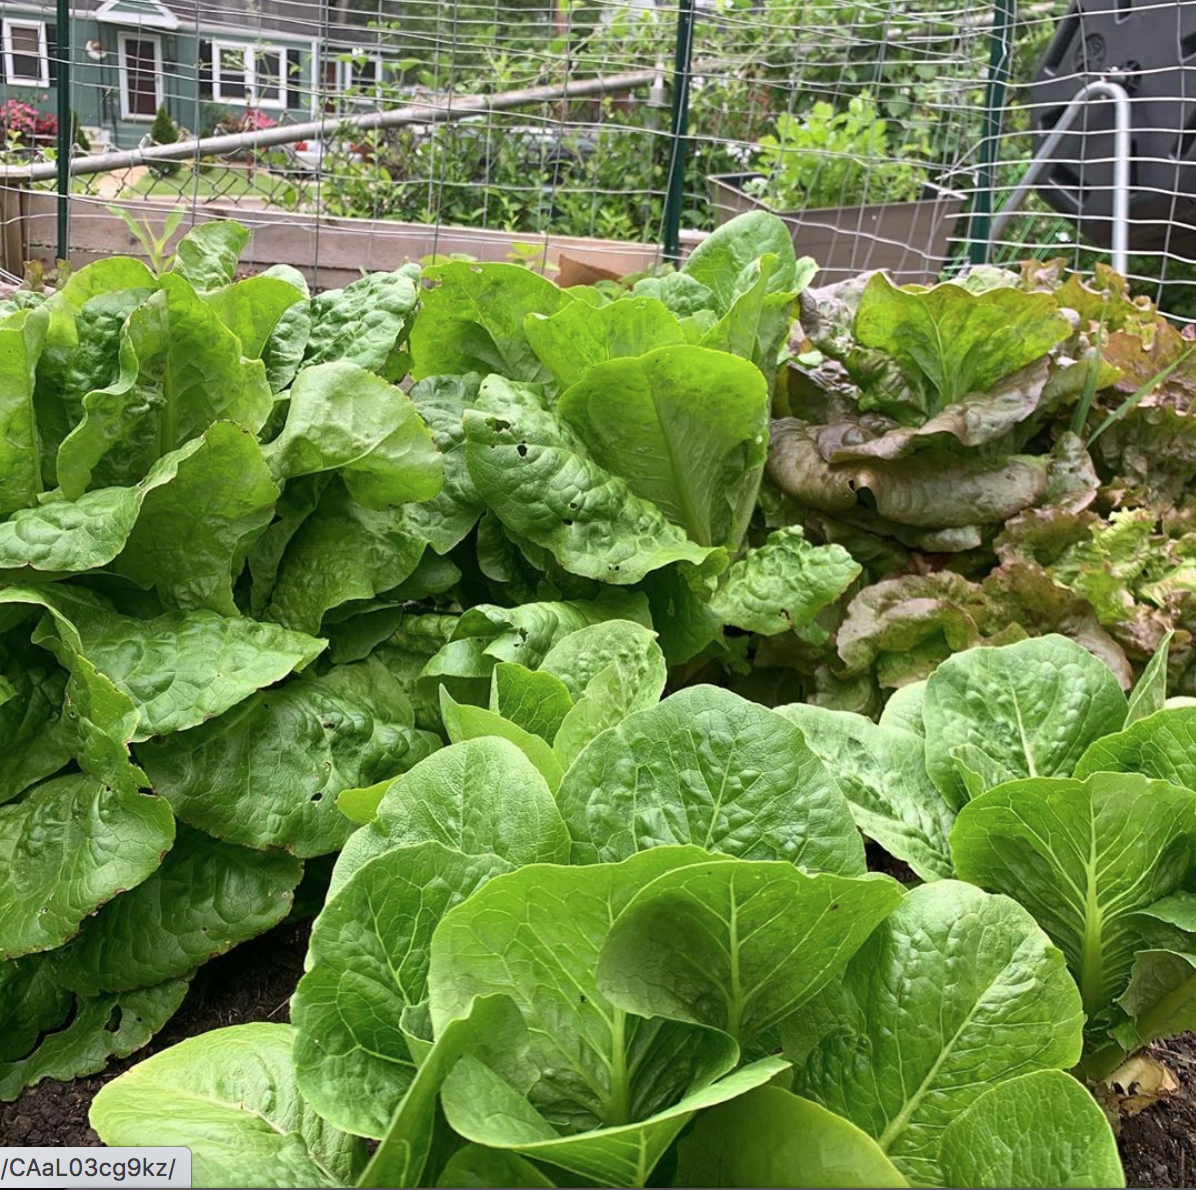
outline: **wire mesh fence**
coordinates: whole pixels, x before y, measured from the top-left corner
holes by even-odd
[[[1126,80],[1136,125],[1131,272],[1136,284],[1179,316],[1196,316],[1196,254],[1183,163],[1196,138],[1186,95],[1187,57],[1196,52],[1195,0],[1041,0],[1012,12],[1010,0],[981,5],[941,0],[369,0],[86,0],[69,8],[52,0],[0,0],[5,193],[63,191],[62,152],[72,153],[69,214],[77,229],[182,208],[186,221],[233,209],[261,225],[276,217],[297,230],[370,221],[367,256],[392,248],[471,250],[544,267],[553,237],[596,238],[622,263],[617,245],[666,246],[678,220],[689,241],[740,211],[761,206],[787,215],[800,248],[820,261],[824,281],[883,266],[903,280],[925,280],[987,255],[996,263],[1063,255],[1080,268],[1107,257],[1110,219],[1111,104],[1087,103],[1042,179],[989,245],[987,217],[1013,194],[1074,84],[1105,76]],[[167,144],[180,150],[170,159],[137,150]],[[6,220],[28,209],[5,201]],[[1172,141],[1142,132],[1159,125]]]

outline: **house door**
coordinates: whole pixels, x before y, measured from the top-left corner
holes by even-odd
[[[136,120],[152,120],[162,101],[162,74],[160,41],[155,37],[138,35],[122,35],[120,50],[121,98],[122,118]]]

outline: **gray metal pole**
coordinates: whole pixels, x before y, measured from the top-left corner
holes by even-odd
[[[997,237],[1013,215],[1048,163],[1050,155],[1088,101],[1093,98],[1108,98],[1115,104],[1113,207],[1111,245],[1111,263],[1115,272],[1124,277],[1128,268],[1129,207],[1132,145],[1131,131],[1132,115],[1129,95],[1121,83],[1099,80],[1085,85],[1074,97],[1044,141],[1029,168],[992,224],[984,247],[986,256]]]
[[[340,130],[361,131],[415,124],[447,122],[471,115],[651,85],[657,74],[655,70],[647,70],[487,95],[453,96],[451,103],[417,103],[406,107],[346,116],[331,124],[327,119],[276,126],[270,129],[185,140],[115,153],[67,158],[71,175],[88,174],[128,168],[153,161],[182,159],[268,147],[335,134]],[[22,166],[0,164],[0,179],[47,180],[57,177],[62,161]]]

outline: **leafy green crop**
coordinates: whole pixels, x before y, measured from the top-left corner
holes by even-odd
[[[680,273],[645,281],[638,292],[565,291],[516,265],[403,268],[313,296],[295,269],[235,279],[248,231],[232,222],[194,228],[159,273],[119,257],[78,270],[52,296],[32,295],[0,320],[5,373],[0,390],[0,768],[0,963],[12,995],[34,978],[43,999],[11,1014],[20,1039],[2,1079],[6,1098],[44,1075],[85,1073],[144,1042],[174,1008],[197,966],[286,918],[306,861],[341,850],[359,819],[374,820],[388,784],[446,744],[511,740],[507,754],[553,793],[590,741],[629,716],[655,708],[668,676],[651,620],[671,620],[671,660],[733,652],[732,635],[807,626],[851,584],[859,570],[840,547],[815,545],[794,529],[767,541],[752,524],[768,446],[769,393],[812,262],[797,260],[784,226],[755,215],[711,238]],[[140,1029],[105,1030],[111,996],[153,995]]]
[[[930,882],[953,875],[1012,898],[1028,909],[1065,955],[1086,1014],[1084,1068],[1100,1078],[1143,1044],[1190,1028],[1196,1020],[1196,964],[1189,902],[1196,884],[1196,770],[1193,766],[1192,708],[1165,705],[1166,644],[1128,701],[1108,668],[1066,637],[1048,636],[998,648],[973,648],[941,664],[926,682],[909,687],[877,724],[856,714],[794,704],[779,711],[802,729],[848,799],[860,828]]]
[[[1079,1082],[1061,1072],[1080,1059],[1085,1024],[1067,959],[1022,906],[951,879],[908,891],[887,876],[864,873],[860,842],[844,796],[802,734],[782,716],[712,687],[692,687],[656,705],[635,709],[636,698],[608,714],[611,725],[585,745],[565,773],[556,799],[527,745],[521,748],[502,709],[521,718],[521,732],[559,737],[567,699],[581,707],[601,677],[655,705],[664,659],[649,633],[629,622],[608,621],[564,633],[531,668],[499,660],[493,670],[489,729],[431,755],[391,782],[342,794],[342,805],[363,824],[337,862],[328,902],[315,923],[290,1026],[238,1026],[168,1049],[103,1088],[92,1108],[92,1122],[108,1144],[158,1139],[193,1146],[197,1184],[247,1185],[286,1135],[288,1162],[276,1165],[268,1184],[297,1185],[1045,1185],[1052,1177],[1078,1184],[1122,1184],[1110,1127]],[[1035,1112],[1035,1094],[1052,1099],[1051,1112]],[[367,1162],[362,1137],[378,1142]]]

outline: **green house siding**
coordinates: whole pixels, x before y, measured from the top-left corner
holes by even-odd
[[[152,114],[141,118],[128,112],[129,88],[122,80],[122,60],[126,38],[157,45],[160,54],[158,76],[161,98],[176,123],[198,135],[208,134],[220,118],[244,112],[252,103],[218,97],[212,70],[214,47],[241,47],[258,57],[259,77],[268,85],[277,81],[265,72],[277,70],[280,57],[284,59],[287,78],[286,107],[259,104],[274,119],[305,120],[312,114],[312,43],[268,32],[249,36],[224,27],[164,29],[139,24],[139,17],[153,7],[144,0],[121,0],[119,7],[109,9],[109,19],[101,21],[91,16],[73,16],[71,29],[72,105],[82,126],[105,130],[114,148],[134,148],[149,130]],[[57,34],[52,9],[0,3],[0,20],[42,23],[46,28],[47,86],[31,85],[10,78],[6,63],[0,55],[0,102],[16,100],[33,105],[41,112],[58,116],[55,86]],[[116,23],[113,18],[127,15],[130,23]],[[98,61],[89,50],[103,53]],[[236,86],[220,89],[236,92]]]

